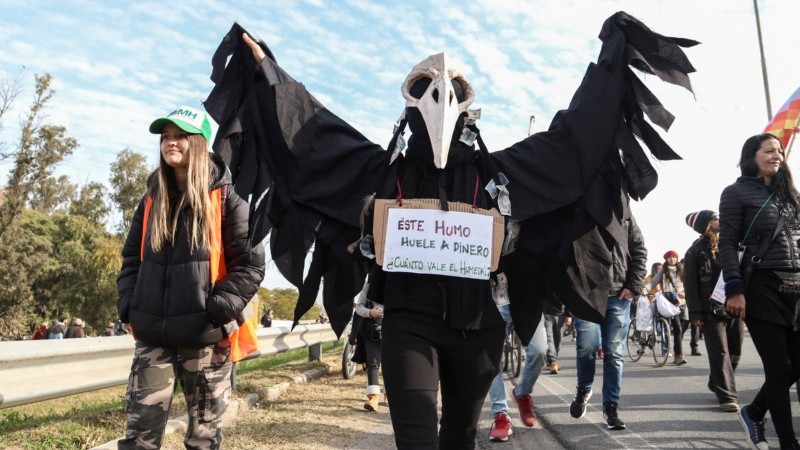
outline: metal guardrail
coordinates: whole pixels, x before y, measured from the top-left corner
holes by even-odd
[[[129,336],[93,337],[81,339],[74,339],[0,342],[0,409],[126,384],[133,359],[134,339]],[[308,325],[299,325],[292,331],[287,327],[259,328],[257,332],[260,355],[265,356],[309,347],[311,353],[319,350],[319,344],[338,340],[328,324]]]

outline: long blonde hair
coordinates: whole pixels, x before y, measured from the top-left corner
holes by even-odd
[[[174,244],[175,234],[182,216],[183,209],[188,207],[188,216],[186,225],[191,245],[190,250],[193,254],[198,248],[208,248],[212,226],[211,202],[209,194],[210,180],[216,177],[216,166],[211,161],[206,140],[201,134],[190,134],[188,138],[189,142],[189,159],[186,188],[182,193],[178,187],[173,168],[167,165],[162,155],[159,160],[159,167],[156,171],[156,176],[149,193],[153,202],[150,218],[150,246],[154,252],[161,251],[167,244]]]
[[[708,237],[710,241],[710,249],[711,253],[710,257],[713,259],[716,259],[718,254],[719,237],[719,233],[711,231],[711,223],[709,222],[704,233],[704,235]]]

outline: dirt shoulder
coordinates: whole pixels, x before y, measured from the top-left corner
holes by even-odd
[[[370,413],[363,409],[363,404],[366,399],[364,392],[367,382],[366,373],[361,369],[352,380],[345,380],[341,375],[341,346],[324,354],[321,361],[291,363],[280,367],[280,371],[270,371],[269,375],[261,371],[240,375],[237,380],[238,386],[235,398],[240,402],[241,407],[237,416],[224,430],[224,449],[312,449],[316,450],[339,449],[395,449],[388,408],[382,406],[380,411]],[[328,373],[310,383],[293,383],[274,400],[269,400],[277,383],[287,382],[294,377],[320,368],[328,368]],[[174,433],[167,437],[164,448],[183,448],[181,433]],[[247,406],[247,396],[252,393],[258,395],[259,402],[253,406]]]

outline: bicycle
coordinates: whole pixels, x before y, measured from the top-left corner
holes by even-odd
[[[502,367],[508,378],[513,379],[519,377],[521,371],[522,361],[522,346],[521,341],[515,332],[512,326],[504,339]]]
[[[629,358],[632,362],[638,362],[641,358],[647,348],[651,349],[657,367],[663,367],[667,362],[670,355],[671,334],[670,329],[670,323],[668,319],[660,315],[654,306],[653,311],[652,325],[650,331],[641,331],[636,328],[636,319],[632,317],[627,338],[627,350]]]
[[[351,342],[350,333],[348,333],[343,350],[342,357],[342,364],[341,373],[344,379],[351,379],[356,375],[358,367],[358,363],[352,361],[355,351],[355,344]]]

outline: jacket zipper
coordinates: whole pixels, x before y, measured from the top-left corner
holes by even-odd
[[[163,316],[161,328],[162,337],[162,341],[167,344],[166,328],[166,324],[168,315],[168,304],[169,292],[171,288],[170,277],[171,258],[172,248],[171,244],[167,249],[165,271],[166,271],[165,278],[165,284],[164,297],[162,302],[163,306],[162,312]]]
[[[793,240],[789,230],[788,221],[784,221],[783,226],[790,252],[792,267],[793,271],[797,271],[797,265],[794,248],[795,244],[794,240]]]

